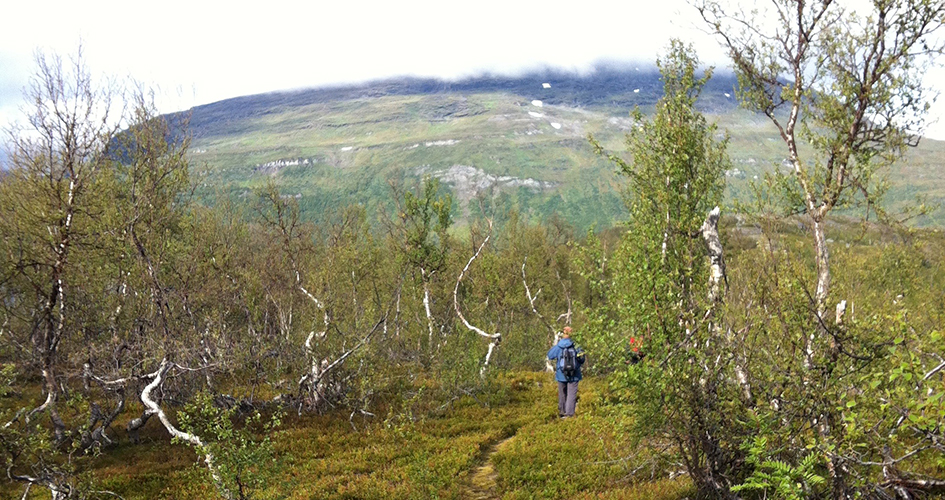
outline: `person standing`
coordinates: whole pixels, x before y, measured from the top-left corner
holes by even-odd
[[[559,417],[566,418],[574,416],[579,382],[582,378],[581,367],[585,361],[585,353],[575,345],[571,338],[572,329],[566,326],[563,330],[561,340],[548,351],[547,358],[555,361],[556,368],[555,373],[555,379],[558,383],[558,405]]]

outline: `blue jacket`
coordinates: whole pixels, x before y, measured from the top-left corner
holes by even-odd
[[[585,358],[583,350],[579,348],[576,349],[578,354],[577,358],[578,364],[576,374],[572,377],[566,377],[558,365],[557,361],[562,355],[564,349],[575,345],[570,338],[563,338],[548,351],[547,358],[550,360],[555,360],[556,364],[555,376],[555,380],[559,382],[579,382],[582,378],[581,366],[585,363]]]

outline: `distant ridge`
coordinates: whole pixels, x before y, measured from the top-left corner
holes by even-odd
[[[501,92],[518,95],[530,99],[538,99],[548,104],[602,110],[623,115],[643,100],[643,105],[653,105],[663,91],[658,70],[652,65],[612,65],[600,65],[587,74],[551,69],[529,72],[519,76],[511,76],[486,74],[453,81],[430,78],[401,77],[356,84],[283,91],[237,97],[195,107],[191,110],[190,129],[196,138],[233,133],[228,124],[247,118],[284,111],[290,108],[320,103],[389,96],[486,93]],[[705,87],[700,104],[705,112],[728,112],[738,104],[734,99],[722,98],[725,94],[733,95],[737,82],[733,74],[717,72]]]

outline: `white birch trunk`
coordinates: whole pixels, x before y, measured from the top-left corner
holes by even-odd
[[[423,303],[427,322],[429,341],[428,346],[433,353],[434,320],[431,310],[431,304],[429,284],[429,280],[432,276],[432,272],[428,275],[425,269],[421,267],[421,274],[423,289]]]
[[[198,452],[204,454],[204,461],[217,488],[221,495],[228,499],[234,498],[233,494],[224,485],[215,462],[215,457],[199,436],[182,431],[176,428],[156,401],[152,398],[151,393],[162,384],[167,373],[174,365],[165,358],[161,363],[157,371],[148,376],[154,379],[145,387],[141,394],[141,400],[149,414],[156,415],[162,424],[171,436],[191,444],[195,447]]]
[[[502,334],[498,332],[491,334],[485,332],[485,331],[469,323],[461,312],[458,302],[458,289],[463,278],[473,262],[478,257],[490,238],[491,234],[485,238],[485,239],[463,269],[458,277],[454,290],[453,296],[454,300],[454,308],[458,316],[464,325],[470,330],[486,338],[491,339],[483,364],[480,370],[480,376],[483,377],[490,362],[495,349],[501,341]]]
[[[297,285],[301,292],[314,303],[316,307],[322,311],[323,317],[324,330],[317,332],[313,330],[308,335],[304,344],[305,351],[310,363],[309,371],[300,378],[298,382],[300,399],[298,411],[301,415],[303,403],[300,395],[307,394],[311,407],[316,408],[321,404],[325,388],[324,374],[329,362],[328,358],[319,359],[315,347],[315,339],[324,340],[327,336],[330,320],[329,314],[323,303],[306,289],[301,283],[300,275],[297,271]]]
[[[826,302],[830,284],[829,261],[829,255],[823,222],[818,218],[814,218],[815,257],[817,270],[817,283],[815,295],[816,307],[819,316],[823,318],[826,311]]]
[[[708,291],[709,309],[706,314],[706,318],[709,319],[709,330],[714,338],[722,338],[721,327],[714,319],[715,309],[724,300],[726,279],[723,248],[718,231],[718,225],[720,217],[720,207],[715,207],[708,215],[701,228],[702,236],[706,243],[708,256],[710,261],[708,284]],[[738,352],[733,332],[729,328],[725,335],[725,341],[733,349],[735,378],[742,391],[742,396],[746,402],[752,401],[753,397],[749,378],[742,359]]]
[[[819,216],[815,215],[811,217],[813,222],[815,259],[817,276],[815,294],[816,324],[812,326],[810,333],[805,340],[805,354],[804,367],[808,370],[812,369],[814,357],[816,353],[815,346],[818,335],[826,335],[823,324],[825,320],[827,296],[829,292],[830,281],[829,264],[829,255],[823,222]]]

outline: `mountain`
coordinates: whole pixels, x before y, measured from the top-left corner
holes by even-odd
[[[394,189],[413,188],[423,176],[434,176],[453,191],[459,224],[483,210],[500,216],[512,207],[529,219],[543,219],[555,214],[580,229],[609,227],[626,218],[620,190],[623,182],[610,163],[593,154],[586,135],[592,134],[611,151],[622,153],[624,135],[633,124],[628,114],[636,105],[648,112],[661,95],[662,85],[655,67],[603,66],[586,75],[548,70],[515,77],[486,75],[453,82],[432,79],[402,78],[353,85],[246,96],[197,107],[189,111],[189,132],[193,135],[192,154],[196,165],[204,166],[200,194],[209,200],[224,195],[236,200],[250,200],[253,188],[271,181],[278,185],[284,196],[295,197],[306,219],[321,220],[333,211],[357,202],[371,211],[390,209]],[[739,108],[734,95],[735,77],[722,73],[711,78],[699,101],[700,110],[730,133],[733,167],[728,173],[728,200],[747,200],[750,181],[783,163],[785,151],[776,131],[767,119]],[[888,198],[893,209],[908,203],[918,193],[945,202],[945,180],[936,167],[945,156],[945,143],[925,141],[889,173],[892,186]],[[940,224],[945,220],[941,215],[920,222]]]

